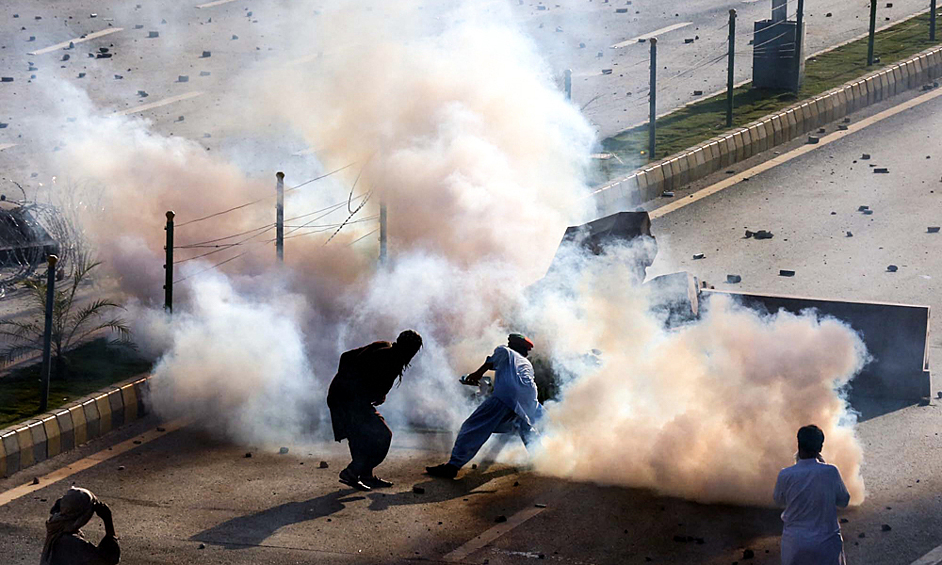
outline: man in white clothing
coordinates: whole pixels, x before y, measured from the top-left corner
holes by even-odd
[[[774,490],[774,499],[777,505],[786,507],[781,517],[784,523],[781,546],[781,565],[846,565],[841,534],[836,509],[846,507],[850,497],[837,467],[825,463],[820,454],[825,439],[823,431],[814,424],[800,428],[798,432],[798,459],[795,465],[781,469]]]

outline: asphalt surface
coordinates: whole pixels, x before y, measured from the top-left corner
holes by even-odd
[[[372,563],[437,562],[499,525],[496,518],[541,510],[499,536],[465,552],[460,563],[520,564],[542,559],[560,563],[778,563],[779,519],[776,509],[701,505],[637,490],[548,479],[509,465],[487,463],[487,446],[477,464],[452,483],[424,477],[422,467],[445,460],[452,435],[397,430],[393,450],[379,471],[397,484],[391,490],[361,494],[339,485],[335,477],[347,460],[343,445],[290,445],[288,454],[278,454],[278,446],[250,447],[226,444],[189,427],[166,435],[0,507],[0,563],[29,563],[39,555],[44,517],[53,500],[72,482],[92,489],[112,505],[128,563]],[[657,264],[681,265],[706,281],[722,281],[730,271],[743,275],[742,290],[928,304],[939,308],[940,234],[926,234],[926,226],[939,224],[942,175],[933,150],[940,147],[942,99],[938,98],[795,159],[653,222],[663,250]],[[858,424],[866,458],[862,470],[869,493],[864,505],[841,512],[848,562],[882,565],[909,564],[942,543],[942,471],[941,406],[935,399],[927,405],[887,406]],[[0,482],[1,492],[156,425],[148,420]],[[772,230],[772,240],[742,239],[744,228]],[[778,278],[779,267],[797,270],[795,278]],[[890,174],[874,174],[868,164],[889,167]],[[87,529],[94,540],[102,534],[97,522]],[[869,204],[875,214],[862,217],[856,209]],[[933,338],[932,359],[938,359],[939,339]],[[897,273],[884,272],[891,261],[901,267]],[[707,258],[694,262],[686,258],[703,251]],[[863,151],[874,156],[868,163],[858,160]],[[755,558],[743,560],[747,548]]]

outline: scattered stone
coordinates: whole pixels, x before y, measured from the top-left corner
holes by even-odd
[[[36,485],[40,484],[39,478],[38,477],[34,477],[32,481],[33,486],[34,485]]]
[[[547,507],[546,504],[540,503],[536,503],[535,506],[537,508],[545,508]],[[940,392],[940,397],[942,397],[942,392]]]
[[[865,538],[866,536],[865,532],[862,532],[858,534],[858,538]]]
[[[520,485],[519,481],[515,481],[515,484],[514,482],[513,487],[519,487]]]
[[[693,259],[695,260],[699,260],[704,258],[706,254],[702,253],[697,253],[693,255]]]
[[[729,274],[727,276],[727,283],[731,284],[735,284],[740,283],[742,279],[741,275],[737,275]]]
[[[744,560],[753,559],[755,556],[754,550],[746,548],[748,549],[744,549],[742,559]]]
[[[167,24],[167,21],[164,19],[162,19],[161,22],[161,24]]]
[[[146,91],[142,90],[138,90],[137,93],[138,96],[142,98],[145,98],[149,96],[149,95]]]
[[[507,521],[507,517],[504,515],[499,515],[494,519],[495,523],[503,523]]]
[[[625,8],[616,8],[616,13],[627,13],[629,9]]]
[[[861,205],[858,207],[858,211],[863,212],[870,209],[868,205]]]
[[[28,40],[26,41],[31,42],[33,42],[37,39],[36,38],[35,36],[30,36]]]
[[[201,543],[200,543],[198,547],[199,550],[202,550],[206,548],[205,544]]]
[[[840,518],[839,522],[842,524],[845,524],[849,522],[850,521],[846,518]]]
[[[889,172],[888,168],[882,167],[877,167],[872,170],[876,174],[888,174]]]
[[[320,469],[326,469],[330,467],[326,461],[320,461],[319,466]]]
[[[838,124],[838,130],[843,131],[848,131],[849,127],[848,125],[844,124]]]
[[[563,32],[563,28],[561,26],[557,26],[555,30],[557,32]]]
[[[586,48],[586,44],[584,42],[580,42],[579,45],[580,48]]]
[[[846,231],[846,237],[853,237],[853,235],[851,231]]]
[[[68,54],[64,54],[61,59],[63,61],[67,61],[70,59],[70,55]]]
[[[231,37],[231,40],[235,40],[239,39],[238,35],[233,34]]]
[[[927,233],[939,233],[940,231],[940,226],[929,226],[927,229]]]
[[[247,12],[246,17],[252,17],[253,13],[254,12],[251,11]]]
[[[199,75],[199,76],[203,77],[210,76],[211,74],[211,72],[207,71],[201,71]]]
[[[125,466],[118,466],[117,470],[119,471],[123,471],[125,470]]]
[[[0,77],[0,82],[13,82],[15,78],[11,77]]]
[[[417,486],[413,486],[413,490],[412,488],[413,493],[418,494],[425,494],[425,488],[423,487]]]
[[[612,74],[613,70],[614,69],[602,69],[602,71],[601,71],[603,75],[608,75]]]
[[[865,215],[871,215],[873,214],[873,210],[867,209],[869,210],[864,210],[863,213]]]
[[[81,72],[79,73],[78,74],[78,78],[83,78],[87,75],[86,74],[85,72]]]
[[[772,233],[766,230],[759,230],[753,234],[754,239],[760,240],[769,239],[774,237]]]
[[[148,38],[158,38],[159,36],[159,32],[157,31],[149,31],[148,36]]]
[[[818,132],[819,134],[823,134],[826,133],[826,128],[822,128],[824,127],[820,128],[819,127]]]
[[[252,458],[252,453],[250,452],[246,452],[244,456],[244,458]]]
[[[861,160],[869,160],[871,157],[871,155],[866,153],[865,153],[861,155]]]
[[[114,76],[115,80],[120,80],[124,78],[122,75],[115,74]]]
[[[673,191],[663,191],[661,196],[663,197],[670,198],[674,197],[674,195],[675,195]]]
[[[136,24],[134,27],[134,29],[143,29],[143,24]]]
[[[141,445],[142,443],[142,441],[140,440],[133,440],[133,442],[132,443],[136,445]]]
[[[184,116],[180,116],[174,121],[178,122],[182,122],[186,119],[185,118]],[[282,449],[286,449],[288,448],[284,448]]]
[[[695,38],[685,38],[684,43],[687,44],[693,44],[695,40],[693,39]]]
[[[283,455],[288,453],[289,452],[289,448],[287,447],[281,447],[279,450],[279,454]],[[178,121],[182,121],[180,120],[178,119]],[[182,117],[183,116],[179,117],[182,118]]]
[[[892,530],[891,526],[887,524],[882,524],[881,527],[881,531],[887,532]]]
[[[886,6],[886,8],[893,8],[893,3],[887,3]]]
[[[98,14],[96,13],[91,13],[90,16],[90,18],[97,18]]]
[[[188,75],[179,75],[178,78],[177,82],[182,83],[188,82],[189,79]]]
[[[825,17],[828,18],[832,17],[834,15],[830,12],[828,12]]]
[[[795,271],[793,270],[780,269],[779,274],[779,276],[786,277],[791,277],[795,276]]]
[[[897,272],[898,270],[898,266],[892,264],[887,266],[887,272]]]
[[[701,96],[703,95],[703,91],[701,90],[694,90],[693,93],[694,96]]]
[[[165,428],[161,427],[158,426],[156,429],[157,432],[165,432],[166,430]]]
[[[477,464],[472,464],[471,469],[472,467],[472,471],[473,470],[477,469]]]
[[[202,53],[201,58],[207,58],[211,57],[211,51],[204,50]]]
[[[0,129],[6,129],[4,128],[8,127],[8,123],[0,122]]]
[[[810,135],[808,137],[807,143],[810,144],[818,144],[820,139],[819,137]]]

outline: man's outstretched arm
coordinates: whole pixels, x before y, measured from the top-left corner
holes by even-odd
[[[469,374],[467,378],[468,381],[473,384],[477,384],[483,376],[486,371],[493,370],[493,362],[485,361],[477,370]]]

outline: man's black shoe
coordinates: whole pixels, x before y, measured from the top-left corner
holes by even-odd
[[[385,488],[392,487],[393,483],[389,481],[374,476],[361,479],[361,482],[367,486],[373,488]]]
[[[430,467],[426,467],[426,473],[434,477],[450,479],[454,479],[458,472],[459,468],[451,464],[446,463],[441,465]]]
[[[370,491],[371,487],[366,485],[356,477],[353,474],[349,469],[345,469],[339,473],[339,480],[340,482],[360,491]]]

